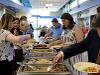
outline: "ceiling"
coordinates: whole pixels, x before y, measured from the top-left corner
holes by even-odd
[[[30,3],[32,7],[32,9],[37,10],[44,10],[57,11],[67,2],[69,2],[69,0],[29,0]]]
[[[71,0],[16,0],[18,1],[23,5],[20,5],[12,1],[17,1],[15,0],[0,0],[0,3],[3,4],[9,8],[16,11],[16,10],[21,11],[29,12],[30,8],[31,9],[39,11],[37,10],[43,10],[41,11],[48,10],[46,11],[50,10],[48,11],[53,12],[57,11],[68,2]],[[49,4],[47,7],[46,4]],[[50,6],[50,4],[51,4],[51,5]]]
[[[0,0],[0,5],[2,5],[14,11],[14,12],[23,11],[24,12],[29,11],[29,8],[27,8],[22,5],[20,5],[16,3],[11,0]]]

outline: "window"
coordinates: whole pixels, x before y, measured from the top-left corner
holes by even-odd
[[[79,4],[81,4],[87,1],[88,0],[79,0]]]
[[[77,0],[74,0],[70,5],[70,9],[71,9],[77,6],[78,5]]]

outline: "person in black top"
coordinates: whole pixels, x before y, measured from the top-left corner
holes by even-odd
[[[100,58],[100,57],[98,57],[100,49],[100,13],[98,13],[95,18],[94,23],[95,21],[95,29],[91,29],[89,33],[88,34],[88,35],[84,40],[79,43],[74,44],[66,48],[64,48],[59,52],[58,53],[55,57],[53,61],[55,63],[61,62],[59,60],[63,59],[61,58],[65,59],[69,58],[75,55],[82,53],[86,51],[88,51],[88,61],[91,62],[95,63],[100,64],[100,60],[99,62],[97,62],[98,60],[96,59]]]
[[[38,37],[44,37],[47,32],[47,28],[43,27],[40,31],[40,36]]]

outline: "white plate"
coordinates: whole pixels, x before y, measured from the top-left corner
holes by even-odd
[[[74,68],[78,70],[79,71],[87,73],[99,73],[100,71],[100,65],[94,63],[88,62],[80,62],[75,64],[74,63]],[[85,71],[88,67],[95,67],[97,71],[93,72],[89,72]]]

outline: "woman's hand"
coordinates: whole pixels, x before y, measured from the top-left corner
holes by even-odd
[[[64,56],[62,51],[60,51],[55,57],[53,60],[53,63],[57,63],[62,62],[62,60]]]

